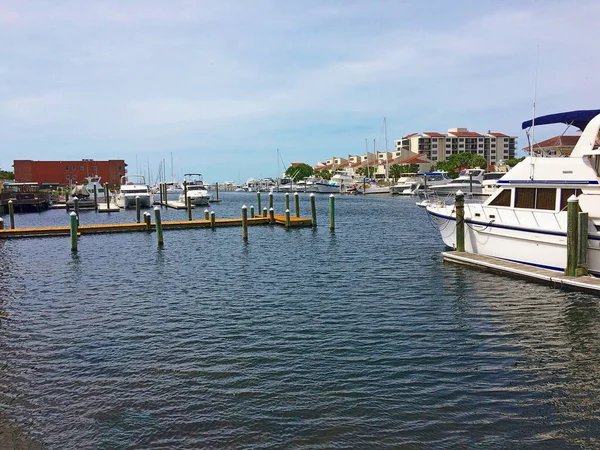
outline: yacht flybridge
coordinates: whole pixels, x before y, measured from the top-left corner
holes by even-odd
[[[589,214],[588,233],[588,271],[600,277],[600,152],[598,145],[600,126],[600,109],[574,111],[544,116],[523,123],[523,130],[535,125],[562,123],[580,128],[583,132],[569,158],[542,157],[531,154],[497,181],[498,189],[482,204],[466,203],[465,208],[465,251],[557,270],[564,270],[567,259],[566,239],[567,229],[567,200],[574,195],[578,198],[581,210]],[[438,202],[427,205],[427,211],[438,228],[444,243],[451,248],[456,246],[456,220],[454,206]]]

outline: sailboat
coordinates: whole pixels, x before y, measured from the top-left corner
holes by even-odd
[[[367,187],[364,192],[365,195],[374,194],[391,194],[390,186],[382,186],[375,184],[374,185]],[[386,183],[388,180],[388,163],[387,126],[386,118],[384,116],[384,129],[385,151],[385,177]],[[378,154],[375,147],[375,139],[374,141],[373,149],[376,159]]]

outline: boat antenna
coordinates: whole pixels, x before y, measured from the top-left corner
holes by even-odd
[[[529,141],[530,149],[530,155],[533,155],[533,142],[535,142],[535,134],[534,136],[535,128],[535,119],[536,115],[535,110],[536,110],[537,88],[537,84],[539,68],[539,45],[537,45],[536,56],[536,67],[534,83],[534,89],[533,106],[532,115],[531,136],[531,140]]]

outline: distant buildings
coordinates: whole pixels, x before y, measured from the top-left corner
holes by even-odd
[[[314,166],[314,170],[343,171],[350,175],[355,175],[360,167],[376,166],[375,178],[384,179],[388,178],[389,166],[393,164],[417,164],[422,172],[429,170],[438,162],[445,161],[450,155],[466,152],[485,157],[488,166],[494,166],[501,162],[515,157],[517,137],[489,131],[485,134],[470,131],[465,128],[451,128],[446,134],[435,132],[413,133],[394,141],[394,150],[387,152],[369,152],[359,155],[349,155],[345,158],[335,156],[319,162]]]
[[[490,131],[485,135],[469,131],[465,128],[450,128],[447,134],[435,132],[414,133],[405,136],[401,139],[394,141],[396,151],[404,150],[421,154],[434,162],[445,161],[450,155],[466,152],[484,157],[489,165],[495,165],[502,160],[514,158],[516,149],[517,137]]]
[[[81,160],[59,161],[47,161],[15,160],[13,165],[15,178],[15,182],[29,182],[48,183],[64,185],[74,184],[83,182],[85,177],[96,175],[101,176],[101,182],[111,185],[119,185],[121,176],[125,175],[127,165],[124,160],[119,160],[97,161],[89,159]]]

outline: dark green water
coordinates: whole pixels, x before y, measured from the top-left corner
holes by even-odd
[[[318,197],[320,228],[288,231],[270,226],[249,228],[249,243],[242,242],[240,228],[166,231],[164,250],[156,249],[156,236],[142,233],[81,237],[77,256],[70,255],[68,237],[0,241],[0,411],[48,448],[506,448],[596,448],[600,446],[600,311],[598,297],[562,291],[441,263],[442,243],[426,215],[411,199],[346,197],[336,198],[336,232],[328,231],[327,197]],[[255,194],[225,192],[223,204],[213,206],[218,217],[238,217],[241,204],[256,204]],[[64,210],[17,216],[17,226],[68,224]],[[82,213],[81,223],[134,221],[134,211],[109,215]],[[185,212],[168,211],[166,219],[185,218]],[[308,216],[308,201],[303,197],[303,215]],[[277,195],[278,210],[284,198]]]

